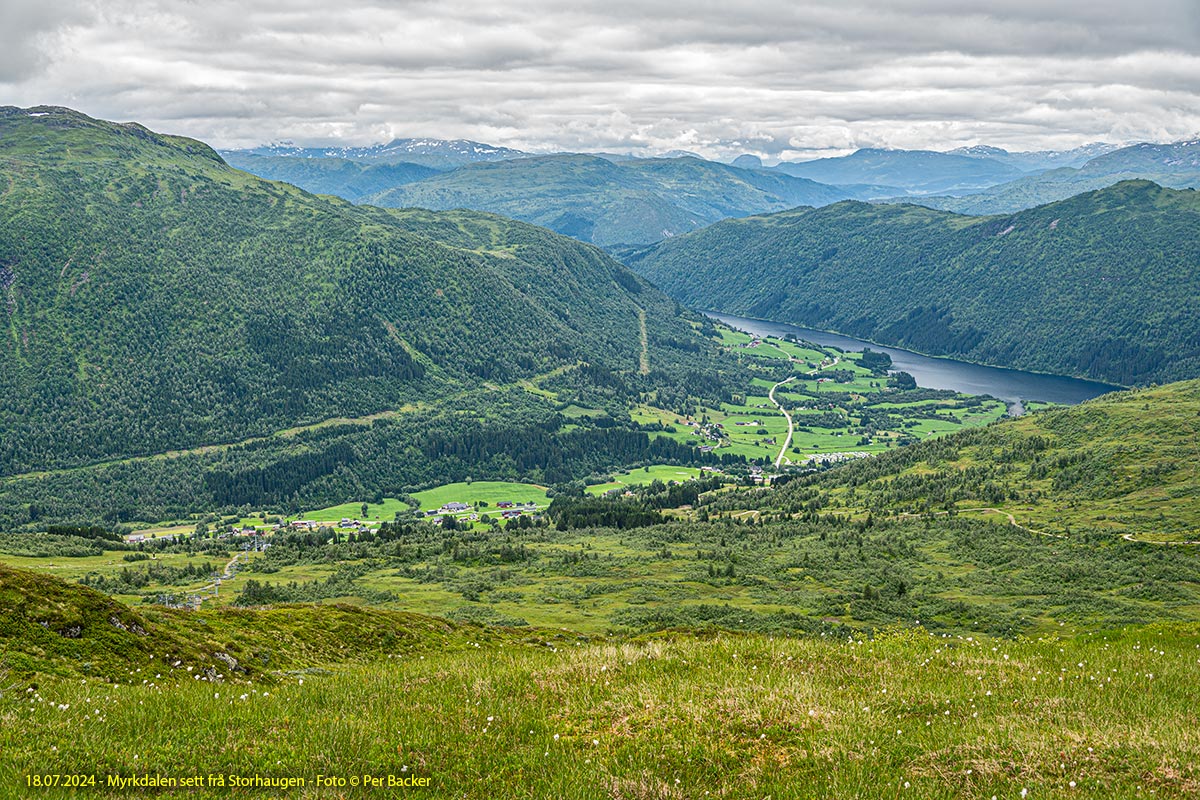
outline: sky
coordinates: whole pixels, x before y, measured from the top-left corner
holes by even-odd
[[[1200,0],[765,0],[743,4],[730,0],[540,0],[399,2],[274,0],[0,0],[0,105],[65,105],[103,119],[140,122],[155,130],[191,136],[226,149],[283,140],[308,145],[362,145],[404,137],[464,138],[536,152],[603,151],[646,155],[681,149],[724,160],[749,152],[770,162],[845,154],[861,147],[946,149],[984,143],[1012,150],[1065,149],[1091,142],[1173,141],[1200,133]]]

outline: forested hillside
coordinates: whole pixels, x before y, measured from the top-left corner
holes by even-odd
[[[392,207],[418,207],[438,210],[467,208],[490,211],[543,226],[578,239],[602,245],[655,242],[730,217],[785,209],[799,205],[821,205],[859,196],[857,190],[829,186],[767,170],[748,170],[693,158],[637,159],[616,162],[602,157],[587,155],[556,155],[476,164],[366,197],[366,202]]]
[[[234,442],[322,420],[418,409],[433,413],[452,397],[588,362],[602,375],[634,374],[647,364],[669,381],[713,369],[712,350],[674,303],[598,250],[537,228],[485,215],[400,214],[318,197],[232,169],[202,143],[95,120],[68,109],[0,110],[0,446],[0,476]],[[326,458],[309,481],[347,461]]]
[[[1131,181],[1009,216],[969,217],[908,205],[870,205],[853,202],[730,221],[626,255],[625,262],[686,305],[830,330],[931,354],[948,355],[984,363],[1081,376],[1127,385],[1200,376],[1200,332],[1196,324],[1200,286],[1200,201],[1195,192],[1170,190],[1145,181]]]
[[[764,503],[762,496],[745,498],[746,504],[798,513],[819,511],[825,513],[870,512],[878,516],[964,514],[980,508],[997,520],[1012,519],[1015,523],[1041,533],[1056,536],[1091,533],[1110,533],[1152,541],[1200,541],[1200,474],[1195,466],[1200,458],[1200,380],[1107,395],[1076,407],[1049,410],[926,442],[788,483]]]

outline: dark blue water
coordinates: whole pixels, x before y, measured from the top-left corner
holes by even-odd
[[[934,358],[899,349],[877,345],[850,337],[818,331],[792,325],[758,320],[711,312],[707,315],[753,335],[782,337],[788,334],[819,345],[834,346],[847,351],[860,351],[866,347],[886,353],[892,358],[894,370],[909,372],[921,387],[952,390],[973,395],[989,395],[1015,406],[1013,413],[1020,413],[1019,401],[1040,401],[1071,405],[1122,388],[1097,382],[1066,377],[1033,373],[1018,370],[977,365],[945,358]]]

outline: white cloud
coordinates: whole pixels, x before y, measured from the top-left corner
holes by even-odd
[[[365,143],[395,136],[466,137],[530,150],[589,149],[653,151],[684,148],[725,159],[745,150],[770,157],[802,157],[870,145],[945,148],[978,141],[1014,148],[1067,147],[1093,140],[1170,139],[1200,131],[1200,20],[1194,0],[1013,0],[976,12],[963,0],[765,0],[739,8],[725,0],[583,0],[572,5],[530,0],[487,5],[461,0],[430,2],[259,0],[196,2],[109,0],[95,5],[8,0],[0,8],[0,87],[9,103],[70,105],[98,117],[130,120],[230,147],[276,139]]]

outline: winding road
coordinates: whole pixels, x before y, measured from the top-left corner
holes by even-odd
[[[794,431],[794,423],[791,415],[775,397],[775,391],[781,386],[794,380],[796,376],[792,376],[774,385],[769,392],[769,398],[773,404],[777,407],[787,420],[788,428],[787,435],[778,455],[774,462],[774,466],[778,469],[782,464],[785,459],[785,454],[791,443]]]

